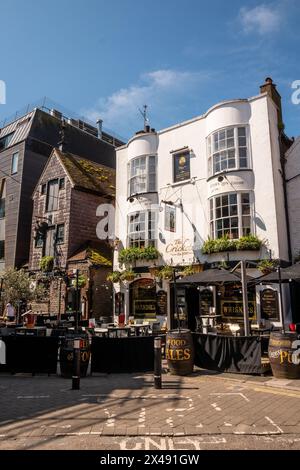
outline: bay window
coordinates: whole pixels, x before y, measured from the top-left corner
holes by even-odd
[[[128,215],[128,247],[137,247],[141,248],[156,245],[156,228],[157,224],[156,219],[156,211],[146,210],[144,211],[138,211]]]
[[[211,134],[207,139],[208,162],[209,176],[211,176],[224,171],[247,168],[249,167],[249,159],[247,145],[247,138],[246,127],[242,126],[237,127],[233,127],[222,129]]]
[[[128,196],[132,196],[132,195],[156,191],[156,157],[153,155],[148,155],[135,158],[130,161],[128,165]]]
[[[229,193],[211,198],[209,202],[210,206],[210,235],[213,240],[227,235],[230,239],[237,239],[242,236],[248,235],[252,232],[251,213],[251,208],[250,193]]]

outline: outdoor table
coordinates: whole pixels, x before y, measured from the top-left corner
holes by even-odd
[[[137,336],[145,336],[148,334],[150,326],[149,324],[137,324],[135,325],[131,325],[131,329],[132,327],[134,330],[134,334]]]
[[[108,327],[108,337],[113,337],[118,338],[124,336],[130,336],[131,332],[131,328],[130,326],[127,326],[123,327]]]
[[[36,336],[46,336],[46,328],[44,327],[36,327],[32,328],[22,327],[17,327],[15,330],[16,335]]]
[[[264,327],[254,328],[256,327],[251,327],[251,334],[254,335],[256,333],[260,336],[268,334],[270,334],[271,330],[271,328]]]
[[[98,336],[107,337],[108,335],[108,328],[94,328],[94,331],[97,337]]]

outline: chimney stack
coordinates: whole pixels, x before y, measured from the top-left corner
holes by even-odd
[[[97,123],[98,133],[98,137],[101,141],[102,137],[102,132],[103,120],[99,118],[96,122]]]
[[[272,78],[268,77],[267,77],[264,84],[260,86],[260,93],[267,93],[271,99],[272,99],[276,106],[277,107],[278,123],[279,126],[282,126],[283,123],[282,118],[282,112],[281,97],[276,88],[276,84],[274,84]]]

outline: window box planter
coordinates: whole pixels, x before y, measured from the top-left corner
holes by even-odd
[[[240,238],[236,240],[232,240],[225,236],[218,239],[209,239],[205,241],[202,247],[202,254],[209,254],[222,252],[235,251],[259,251],[264,244],[264,242],[257,237],[251,234]]]
[[[121,250],[119,254],[119,262],[122,264],[131,264],[137,261],[142,260],[149,261],[153,260],[158,259],[159,255],[159,254],[158,250],[154,247],[150,246],[151,247],[140,248],[136,247],[126,248]]]

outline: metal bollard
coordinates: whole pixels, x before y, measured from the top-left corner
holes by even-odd
[[[74,356],[73,361],[73,367],[72,386],[72,390],[80,390],[80,343],[80,339],[74,339],[74,347],[73,352]]]
[[[162,374],[162,364],[161,343],[161,338],[157,336],[154,340],[154,385],[155,389],[161,389],[162,387],[161,372]]]

